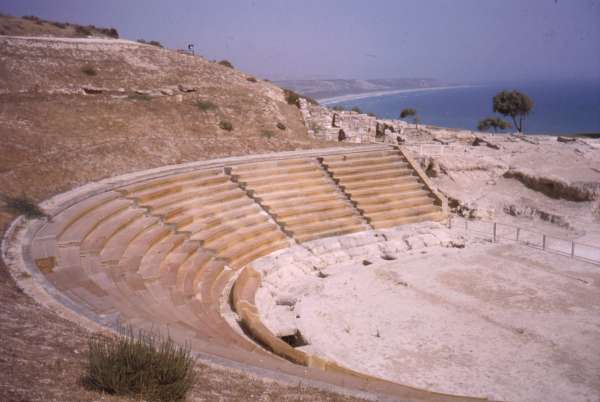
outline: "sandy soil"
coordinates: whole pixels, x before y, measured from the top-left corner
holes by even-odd
[[[310,250],[295,250],[258,264],[266,280],[257,297],[262,317],[273,332],[283,335],[297,329],[309,344],[305,349],[351,368],[401,383],[437,391],[487,397],[499,400],[520,401],[600,401],[600,274],[597,266],[512,243],[494,244],[469,238],[464,248],[454,247],[462,242],[458,233],[449,234],[450,242],[438,228],[424,230],[420,227],[387,233],[387,240],[361,240],[348,250],[338,249],[329,239],[315,243]]]

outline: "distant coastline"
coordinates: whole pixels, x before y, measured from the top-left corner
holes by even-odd
[[[473,87],[473,85],[456,85],[454,86],[442,86],[422,88],[400,89],[394,90],[378,91],[344,95],[325,98],[317,98],[318,102],[323,105],[328,105],[343,102],[361,99],[404,93],[411,93],[436,90],[435,91],[441,90]]]

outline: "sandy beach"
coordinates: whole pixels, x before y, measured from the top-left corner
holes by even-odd
[[[434,87],[424,88],[401,89],[397,90],[381,91],[369,92],[357,94],[352,94],[344,95],[333,97],[317,99],[318,102],[323,105],[329,105],[347,101],[390,95],[398,94],[403,93],[409,93],[431,91],[435,91],[451,89],[472,87],[472,85],[457,85],[455,86]]]

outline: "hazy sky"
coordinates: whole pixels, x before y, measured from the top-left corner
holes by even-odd
[[[426,77],[465,82],[497,80],[590,78],[600,80],[600,0],[367,0],[313,0],[164,1],[154,0],[0,0],[0,11],[17,16],[33,14],[46,19],[116,27],[123,38],[157,40],[172,48],[182,48],[193,42],[197,52],[210,59],[227,59],[242,70],[266,78],[371,78]]]

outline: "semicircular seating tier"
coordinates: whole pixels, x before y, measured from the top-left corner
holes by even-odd
[[[261,280],[249,265],[253,260],[289,246],[315,239],[427,220],[445,219],[445,200],[432,188],[424,174],[401,149],[387,145],[278,154],[256,157],[223,159],[219,162],[169,169],[112,187],[57,208],[33,236],[29,252],[32,260],[48,282],[81,314],[107,325],[124,325],[149,330],[167,327],[171,337],[180,342],[189,342],[193,351],[260,369],[314,381],[413,400],[465,400],[457,397],[420,390],[357,373],[315,356],[305,356],[272,336],[261,323],[252,297]],[[227,320],[223,312],[229,302],[236,311],[245,333]]]

